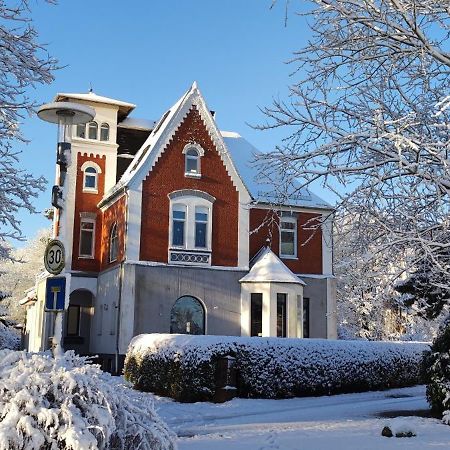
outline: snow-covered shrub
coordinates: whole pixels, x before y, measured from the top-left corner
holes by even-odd
[[[59,361],[46,353],[34,354],[0,350],[0,450],[54,450],[58,449],[75,450],[113,449],[172,450],[176,448],[171,434],[155,413],[151,402],[147,399],[140,401],[137,393],[123,385],[120,381],[101,371],[98,366],[89,364],[86,358],[80,357],[69,351]]]
[[[125,377],[139,389],[150,391],[182,401],[210,400],[214,397],[216,363],[219,358],[228,355],[235,356],[238,374],[237,387],[239,397],[275,398],[355,392],[413,385],[420,382],[420,369],[423,351],[429,349],[429,345],[421,343],[357,341],[336,341],[317,339],[294,339],[150,334],[135,337],[130,344],[125,361]]]
[[[15,350],[19,349],[20,345],[20,337],[19,333],[15,331],[12,327],[6,326],[0,319],[0,349],[10,349]]]
[[[426,354],[423,363],[424,375],[427,386],[427,398],[433,411],[437,414],[441,414],[444,422],[450,425],[450,320],[448,320],[441,328],[431,347],[431,351]]]

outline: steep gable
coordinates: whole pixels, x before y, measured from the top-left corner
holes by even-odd
[[[197,192],[205,193],[213,198],[212,222],[211,265],[236,267],[238,263],[239,203],[239,192],[217,147],[196,105],[192,106],[173,134],[169,142],[143,181],[142,189],[141,231],[140,260],[168,262],[170,206],[169,193]],[[188,143],[197,143],[204,151],[201,161],[201,178],[185,176],[185,164],[183,150]]]
[[[249,192],[239,175],[222,137],[199,89],[195,81],[192,86],[161,118],[150,135],[136,155],[133,161],[117,184],[106,194],[105,201],[124,188],[136,189],[152,169],[167,147],[181,123],[194,106],[197,110],[233,182],[243,198],[239,200],[248,203],[252,200]]]

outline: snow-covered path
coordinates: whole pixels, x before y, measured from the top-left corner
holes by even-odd
[[[189,404],[180,404],[160,397],[154,401],[160,415],[179,436],[179,450],[322,450],[334,450],[409,449],[414,450],[450,448],[450,427],[442,424],[436,419],[412,417],[406,419],[416,431],[418,437],[410,438],[383,438],[380,433],[383,427],[390,419],[382,418],[391,415],[400,415],[407,416],[414,411],[427,409],[424,386],[379,392],[374,392],[314,398],[299,398],[284,400],[257,400],[237,399],[224,404],[201,403]]]

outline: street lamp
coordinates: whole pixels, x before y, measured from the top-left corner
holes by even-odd
[[[66,235],[69,228],[68,215],[64,210],[67,193],[67,185],[66,180],[67,170],[71,162],[71,147],[72,125],[84,124],[93,120],[95,116],[95,110],[88,106],[70,102],[56,102],[42,105],[37,112],[39,118],[45,121],[58,124],[57,165],[55,184],[52,190],[52,204],[54,207],[54,215],[53,238],[58,238],[62,245],[62,255],[66,255],[70,252],[64,252],[67,237]],[[61,311],[55,308],[55,321],[53,342],[54,346],[54,353],[55,357],[59,357],[63,355],[62,340],[63,317],[64,311],[68,305],[67,299],[70,294],[70,275],[62,273],[65,277],[65,291],[64,307]],[[67,261],[64,261],[59,271],[51,273],[58,273],[62,270],[63,272]],[[58,291],[54,286],[55,304]]]

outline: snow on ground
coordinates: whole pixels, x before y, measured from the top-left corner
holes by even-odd
[[[179,436],[179,450],[335,450],[409,449],[407,450],[442,449],[450,448],[450,428],[436,419],[413,416],[428,409],[424,386],[392,390],[311,398],[299,398],[283,400],[236,399],[224,404],[203,403],[185,404],[175,402],[165,398],[155,397],[155,407],[159,415]],[[393,420],[388,417],[405,416],[404,420],[414,429],[418,437],[406,438],[388,438],[380,436],[382,428]]]

